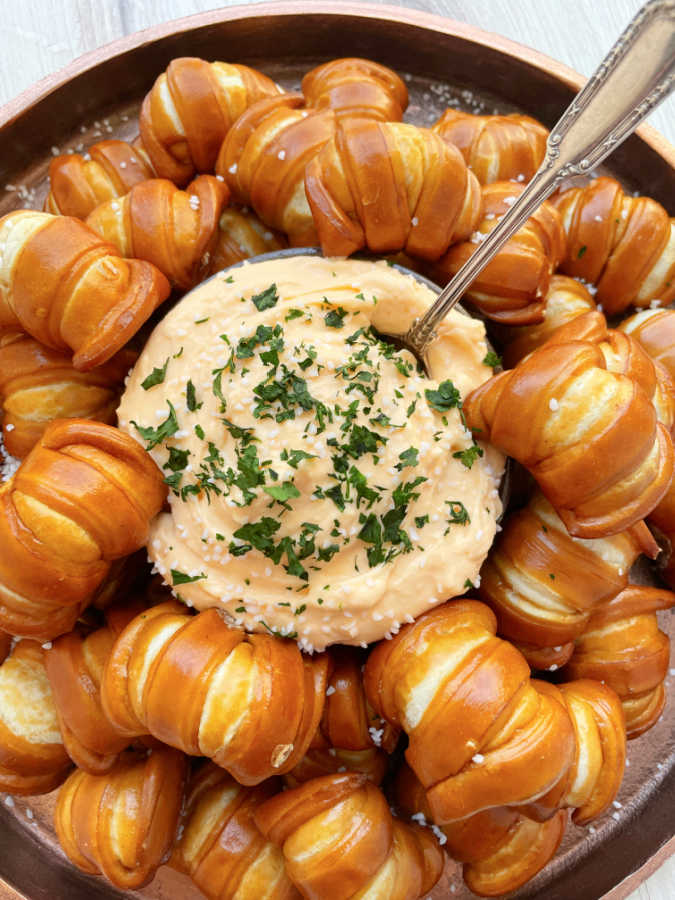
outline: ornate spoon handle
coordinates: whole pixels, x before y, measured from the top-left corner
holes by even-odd
[[[436,328],[503,244],[520,228],[538,207],[558,186],[566,176],[586,173],[605,159],[675,87],[675,0],[650,0],[637,14],[551,132],[547,144],[546,155],[540,167],[519,198],[444,289],[424,316],[415,322],[403,340],[422,359]]]

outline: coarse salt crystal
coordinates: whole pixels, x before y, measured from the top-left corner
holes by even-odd
[[[560,405],[558,400],[554,398],[550,398],[549,403],[549,409],[552,411],[556,411],[559,409],[559,405]]]
[[[477,753],[472,758],[472,762],[479,764],[483,763],[485,758],[483,754]]]
[[[284,151],[283,149],[278,151],[277,158],[282,161],[285,160],[286,154],[285,149]]]
[[[334,686],[330,685],[326,690],[325,694],[326,696],[330,696],[334,694],[336,692],[336,688]]]

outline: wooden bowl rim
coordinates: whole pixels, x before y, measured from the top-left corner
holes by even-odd
[[[552,77],[576,92],[585,84],[585,77],[570,67],[530,47],[495,33],[433,13],[397,6],[327,0],[277,0],[277,2],[249,3],[197,13],[146,28],[107,43],[76,58],[68,64],[36,82],[0,107],[0,133],[29,109],[75,78],[96,68],[101,63],[162,39],[208,26],[233,21],[271,16],[348,16],[365,19],[385,19],[399,24],[423,29],[474,43],[528,65]],[[654,850],[653,855],[605,894],[602,900],[623,900],[675,852],[675,835]],[[675,147],[651,125],[642,125],[635,133],[675,171]],[[0,876],[0,898],[10,900],[24,897]]]
[[[577,92],[587,80],[572,68],[532,48],[480,28],[432,13],[385,4],[381,5],[325,0],[280,0],[280,2],[249,3],[194,14],[149,27],[103,45],[76,58],[72,62],[40,80],[0,107],[0,130],[19,117],[26,110],[75,77],[97,66],[103,61],[169,36],[209,25],[255,17],[260,18],[273,15],[306,15],[351,16],[369,19],[387,19],[401,24],[419,27],[470,41],[526,63],[552,76]],[[675,170],[675,147],[651,125],[642,125],[635,133]]]

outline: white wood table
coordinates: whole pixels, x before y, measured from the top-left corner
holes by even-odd
[[[207,0],[3,0],[0,26],[0,104],[13,97],[35,81],[59,68],[81,54],[124,35],[170,19],[234,4]],[[535,48],[567,64],[588,76],[640,5],[639,0],[529,0],[410,0],[399,2],[387,0],[397,5],[411,7],[446,16],[495,32]],[[675,900],[675,860],[674,856],[631,895],[630,900]],[[670,97],[652,116],[650,122],[675,144],[675,98]]]

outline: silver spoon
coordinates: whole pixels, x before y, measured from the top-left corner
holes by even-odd
[[[625,140],[675,86],[675,0],[650,0],[637,14],[550,133],[543,162],[519,198],[442,291],[427,312],[414,322],[406,334],[390,336],[401,346],[409,350],[426,366],[426,351],[434,337],[436,328],[502,246],[560,185],[565,177],[587,174]]]

